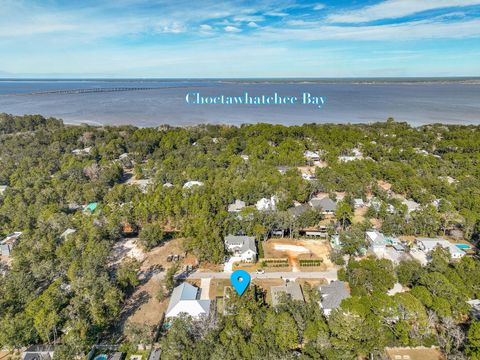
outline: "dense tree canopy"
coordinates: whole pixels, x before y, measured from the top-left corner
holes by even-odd
[[[7,185],[0,202],[0,235],[22,230],[22,237],[13,252],[8,271],[0,280],[0,347],[16,348],[29,344],[57,341],[66,359],[85,350],[115,322],[132,287],[137,285],[134,264],[116,268],[109,265],[112,246],[121,239],[124,223],[138,225],[141,242],[146,249],[160,244],[170,236],[185,236],[185,250],[197,256],[200,261],[221,262],[225,254],[222,238],[229,233],[242,233],[266,240],[275,229],[284,229],[292,237],[302,228],[316,225],[322,218],[321,212],[312,210],[296,218],[288,209],[295,204],[307,202],[317,191],[349,193],[337,209],[345,255],[358,255],[365,244],[362,234],[368,224],[352,225],[352,197],[365,199],[371,192],[380,205],[367,211],[367,220],[374,217],[387,235],[443,235],[451,231],[460,231],[465,238],[474,242],[478,241],[480,210],[480,126],[428,125],[416,128],[393,121],[368,125],[305,125],[288,127],[264,124],[235,126],[209,125],[181,128],[162,126],[158,128],[66,126],[59,120],[33,116],[18,117],[2,114],[0,118],[0,185]],[[480,297],[480,268],[478,260],[469,257],[455,263],[438,249],[428,268],[410,261],[395,267],[387,260],[351,259],[339,275],[349,282],[354,296],[326,320],[318,306],[318,296],[313,289],[306,306],[288,302],[273,310],[258,297],[234,316],[221,317],[217,325],[202,333],[189,319],[177,320],[162,342],[167,358],[229,359],[244,358],[293,358],[298,351],[304,359],[347,359],[379,352],[384,345],[439,345],[449,354],[467,353],[473,358],[478,357],[478,323],[469,324],[466,300]],[[303,180],[298,167],[307,165],[302,153],[307,150],[321,150],[322,160],[329,166],[316,168],[316,181]],[[252,206],[261,198],[278,197],[278,212],[260,212]],[[392,192],[417,202],[420,208],[409,213],[404,204],[379,185],[379,181],[390,183]],[[247,206],[240,214],[227,213],[227,206],[236,199],[244,200]],[[337,157],[351,153],[353,149],[361,150],[364,159],[342,163]],[[412,290],[390,297],[385,294],[398,281]],[[98,202],[98,207],[90,214],[81,211],[81,206]],[[184,188],[186,181],[201,181],[203,185]],[[76,232],[65,237],[60,236],[68,228],[75,228]],[[140,180],[150,180],[146,187],[133,185]],[[285,173],[278,172],[278,166],[289,167]]]

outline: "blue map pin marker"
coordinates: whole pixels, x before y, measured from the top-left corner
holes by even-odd
[[[244,270],[237,270],[232,273],[230,278],[232,285],[240,297],[243,293],[244,293],[248,286],[250,282],[251,277],[250,277],[249,273]]]

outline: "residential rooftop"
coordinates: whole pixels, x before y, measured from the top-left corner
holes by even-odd
[[[303,293],[299,284],[295,282],[289,281],[282,285],[278,286],[272,286],[271,289],[272,305],[275,306],[279,305],[282,293],[286,294],[287,297],[293,300],[304,301]]]

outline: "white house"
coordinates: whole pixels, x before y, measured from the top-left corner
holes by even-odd
[[[416,240],[418,247],[428,255],[429,255],[434,248],[438,246],[448,249],[453,259],[457,259],[461,258],[467,254],[462,250],[453,244],[446,240],[441,238],[417,238]]]
[[[369,250],[373,252],[378,258],[382,258],[385,256],[386,246],[384,235],[376,230],[370,230],[372,231],[367,231],[365,235],[366,236],[366,240],[368,244]]]
[[[189,189],[195,186],[202,186],[203,184],[203,182],[197,181],[190,181],[186,182],[183,186],[184,189]]]
[[[255,262],[257,255],[257,251],[255,241],[255,237],[243,236],[229,235],[224,238],[225,246],[227,252],[231,253],[235,256],[241,258],[241,261],[250,262]]]
[[[347,162],[352,161],[359,160],[363,159],[363,155],[361,151],[357,149],[352,149],[351,153],[353,154],[351,155],[343,155],[339,156],[338,160],[341,162]]]
[[[258,211],[275,211],[278,200],[279,199],[275,196],[271,196],[271,199],[263,198],[256,202],[256,207]]]
[[[72,150],[72,153],[76,155],[82,155],[89,154],[91,151],[91,147],[85,147],[87,148],[80,149],[76,149]]]
[[[313,161],[319,161],[320,159],[320,155],[319,153],[314,151],[306,150],[304,153],[304,158],[305,156],[306,160]]]
[[[303,173],[302,176],[303,179],[309,181],[315,180],[315,175],[310,174],[306,173]]]
[[[228,205],[228,212],[234,212],[238,213],[239,212],[246,206],[246,203],[245,202],[238,199],[236,199],[234,203]]]
[[[185,282],[173,289],[171,298],[165,316],[167,319],[177,317],[184,313],[196,319],[202,316],[208,316],[210,309],[210,300],[200,300],[199,292],[198,288]]]
[[[353,200],[354,204],[354,207],[355,209],[362,208],[366,205],[365,204],[362,198],[357,198]]]
[[[419,209],[420,208],[420,204],[412,200],[404,199],[403,201],[402,199],[402,204],[406,205],[407,207],[407,212],[410,213]]]

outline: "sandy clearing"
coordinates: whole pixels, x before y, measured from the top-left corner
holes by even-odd
[[[137,238],[125,238],[120,241],[114,244],[112,252],[110,265],[116,265],[123,261],[127,257],[133,258],[141,262],[146,258],[146,254],[144,252],[137,243]]]
[[[310,251],[304,247],[303,246],[291,245],[275,244],[274,247],[274,249],[281,251],[289,251],[299,253],[309,253]]]
[[[271,239],[263,244],[265,258],[283,258],[288,257],[293,272],[304,271],[325,271],[334,267],[335,267],[329,258],[331,247],[328,241],[324,240],[305,240],[282,238],[284,239]],[[302,259],[322,259],[322,264],[314,269],[311,267],[300,267],[298,261]]]

